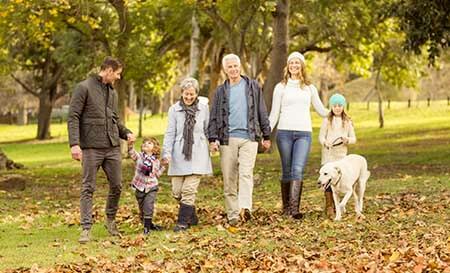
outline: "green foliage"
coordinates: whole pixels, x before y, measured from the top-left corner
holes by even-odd
[[[396,0],[390,7],[390,15],[397,17],[399,19],[401,30],[407,35],[404,44],[405,48],[421,56],[423,47],[425,47],[428,53],[429,63],[434,64],[436,58],[441,55],[441,50],[447,48],[450,44],[450,5],[448,1],[438,0],[430,0],[426,1],[414,0]]]
[[[126,71],[126,77],[134,80],[139,88],[144,88],[148,95],[158,96],[162,96],[174,82],[175,77],[177,73],[177,55],[172,48],[181,37],[186,34],[181,34],[178,29],[173,32],[166,28],[174,19],[175,15],[168,12],[167,7],[161,2],[149,1],[151,2],[138,2],[134,5],[130,7],[130,17],[135,27],[131,35],[129,49],[127,53],[128,65]]]

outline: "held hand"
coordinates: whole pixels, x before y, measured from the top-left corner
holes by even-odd
[[[71,151],[72,159],[79,161],[82,160],[82,151],[79,145],[75,145],[71,147]]]
[[[128,144],[133,144],[136,140],[136,139],[133,133],[129,133],[128,135],[127,133],[127,140]]]
[[[266,151],[268,151],[270,149],[271,145],[271,141],[269,140],[262,140],[262,141],[261,143],[265,150]]]
[[[161,165],[165,167],[167,167],[169,163],[170,159],[168,158],[162,158],[161,161]]]
[[[219,149],[218,144],[215,142],[210,142],[209,147],[210,152],[213,153],[217,152]]]

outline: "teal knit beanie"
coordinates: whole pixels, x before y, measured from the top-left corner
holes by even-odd
[[[336,93],[331,96],[329,100],[329,103],[331,107],[338,104],[344,106],[345,108],[346,104],[346,100],[344,96],[340,94]]]

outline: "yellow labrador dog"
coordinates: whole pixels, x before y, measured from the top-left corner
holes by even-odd
[[[337,221],[341,220],[342,214],[345,210],[346,204],[353,193],[355,201],[355,210],[358,217],[362,217],[363,201],[367,181],[371,173],[368,171],[367,162],[365,158],[359,155],[354,154],[346,155],[343,159],[336,161],[327,163],[322,166],[319,172],[320,176],[318,180],[319,186],[324,190],[331,186],[333,193],[333,197],[336,210],[336,215],[335,220]],[[345,195],[343,199],[339,202],[339,193],[344,193]]]

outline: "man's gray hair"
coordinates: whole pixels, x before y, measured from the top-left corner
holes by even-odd
[[[199,85],[198,81],[194,78],[190,77],[183,79],[180,84],[181,89],[182,93],[183,91],[192,87],[194,88],[196,93],[198,94],[199,92]]]
[[[225,67],[226,62],[230,60],[234,60],[238,62],[239,65],[241,65],[240,58],[235,54],[229,54],[225,55],[222,59],[222,65],[224,69]]]

